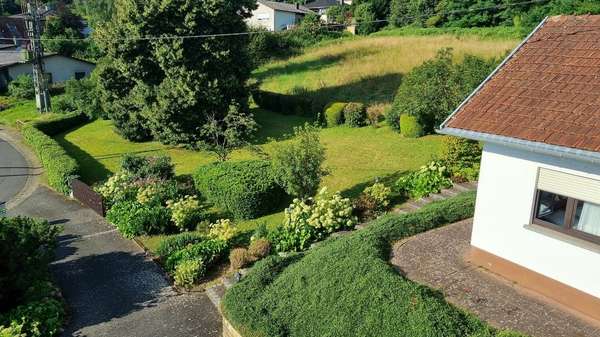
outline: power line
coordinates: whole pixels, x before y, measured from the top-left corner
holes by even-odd
[[[246,36],[260,34],[275,34],[283,32],[259,31],[247,31],[245,32],[224,33],[189,35],[176,35],[154,36],[128,37],[121,37],[112,39],[116,41],[142,41],[165,40],[190,39],[199,39],[225,37]],[[503,9],[525,5],[547,2],[551,0],[531,0],[516,3],[460,10],[441,12],[435,14],[445,16],[456,14],[486,11],[497,9]],[[331,24],[326,26],[327,28],[342,27],[347,27],[355,25],[372,24],[379,23],[390,22],[390,19],[381,19],[370,21],[360,21],[355,23],[337,24]],[[83,38],[41,38],[35,40],[44,41],[90,41],[91,37]],[[428,17],[428,15],[422,15],[410,16],[404,17],[408,19],[418,19]],[[31,41],[31,38],[12,38],[12,40],[23,41]]]

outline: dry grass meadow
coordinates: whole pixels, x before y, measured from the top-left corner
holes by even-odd
[[[282,93],[291,93],[306,92],[307,94],[325,97],[330,101],[358,101],[380,109],[391,102],[404,74],[425,61],[434,57],[439,49],[447,47],[453,48],[457,61],[467,53],[489,58],[502,56],[517,45],[519,41],[515,39],[484,39],[477,37],[459,37],[447,35],[437,36],[390,36],[361,38],[346,40],[307,50],[304,54],[285,61],[273,62],[257,70],[253,76],[262,81],[262,89]]]

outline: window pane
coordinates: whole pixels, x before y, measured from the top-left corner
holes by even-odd
[[[581,201],[578,201],[576,211],[574,224],[573,228],[586,233],[595,235],[600,237],[600,206],[595,204],[590,203]]]
[[[565,226],[565,218],[567,202],[567,197],[561,196],[550,192],[540,191],[539,194],[539,201],[538,201],[536,217],[541,220],[560,226]]]

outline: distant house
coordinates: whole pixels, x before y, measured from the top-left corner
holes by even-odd
[[[24,48],[28,46],[29,42],[30,41],[26,40],[28,37],[24,19],[19,17],[14,17],[0,16],[0,49],[12,47],[22,47]]]
[[[252,12],[252,17],[247,20],[247,21],[250,26],[263,27],[270,31],[280,31],[288,29],[298,24],[305,15],[312,12],[311,10],[304,6],[297,4],[292,4],[270,1],[258,0],[258,8]]]
[[[480,141],[484,144],[471,245],[471,261],[596,319],[600,318],[600,16],[558,16],[546,19],[448,119],[440,128],[441,133]]]
[[[306,3],[306,7],[320,15],[322,19],[326,21],[326,13],[329,8],[334,6],[343,5],[351,5],[353,0],[316,0]]]
[[[44,67],[45,73],[48,79],[49,83],[60,83],[73,78],[80,79],[89,76],[95,67],[94,63],[89,62],[71,57],[64,56],[56,54],[47,54],[44,58]],[[26,60],[26,52],[22,50],[18,50],[14,49],[0,49],[0,89],[5,89],[10,81],[23,74],[32,74],[32,66],[31,62]]]

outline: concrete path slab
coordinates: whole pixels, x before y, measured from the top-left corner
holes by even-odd
[[[507,280],[492,274],[465,261],[465,257],[469,249],[472,226],[472,219],[461,222],[414,236],[395,244],[392,251],[391,261],[398,271],[410,279],[442,291],[448,301],[473,313],[499,328],[521,331],[535,337],[600,337],[600,323],[592,321],[542,296],[522,288]]]
[[[50,267],[70,307],[71,319],[62,336],[115,337],[182,337],[186,336],[211,337],[220,335],[222,327],[221,317],[205,293],[179,294],[172,288],[160,269],[134,242],[123,238],[116,230],[101,217],[78,203],[54,192],[40,185],[34,192],[17,206],[9,211],[9,215],[25,215],[47,219],[54,225],[62,225],[64,229],[60,236],[56,259]]]

